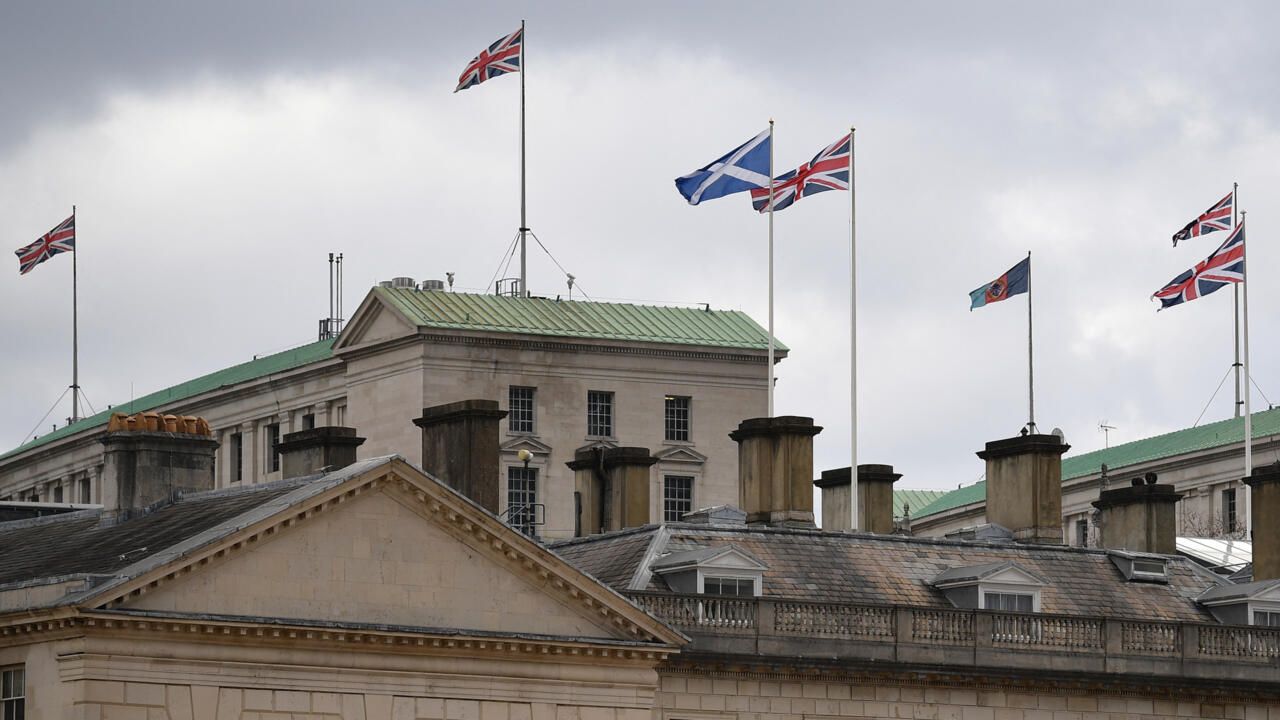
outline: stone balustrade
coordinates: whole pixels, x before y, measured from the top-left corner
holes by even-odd
[[[768,656],[831,661],[865,661],[1006,668],[1037,668],[1059,672],[1118,673],[1225,680],[1274,680],[1280,671],[1280,629],[1111,618],[893,606],[877,606],[643,592],[626,593],[640,607],[689,635],[693,641],[687,652],[732,655]]]

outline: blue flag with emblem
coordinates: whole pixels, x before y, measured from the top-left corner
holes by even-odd
[[[757,136],[709,164],[675,180],[676,187],[692,206],[704,201],[757,188],[768,188],[770,181],[770,164],[771,142],[770,132],[766,129]]]

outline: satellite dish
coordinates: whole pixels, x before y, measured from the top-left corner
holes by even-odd
[[[1057,437],[1060,444],[1065,444],[1065,435],[1063,431],[1059,428],[1055,427],[1051,432],[1051,434]]]

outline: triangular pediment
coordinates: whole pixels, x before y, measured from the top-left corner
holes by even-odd
[[[703,464],[708,460],[707,456],[691,448],[683,446],[672,446],[659,451],[655,455],[659,462],[672,463]]]
[[[1040,586],[1045,584],[1044,580],[1014,564],[981,578],[984,582],[1021,585]]]
[[[552,447],[531,436],[516,436],[502,443],[499,448],[501,453],[509,453],[513,454],[517,453],[521,450],[526,450],[534,455],[549,455],[552,451]]]
[[[959,587],[981,583],[1019,585],[1038,587],[1048,584],[1046,580],[1011,561],[951,568],[935,576],[929,583],[938,588]]]
[[[382,299],[375,290],[371,290],[346,324],[333,349],[338,350],[405,337],[417,333],[417,328],[405,315]]]
[[[615,440],[603,439],[599,439],[580,447],[575,450],[575,458],[577,452],[581,452],[599,449],[606,449],[619,447],[619,443]]]
[[[112,583],[88,603],[91,607],[203,616],[441,629],[469,634],[531,635],[611,641],[625,640],[679,644],[681,636],[642,612],[615,593],[437,481],[397,457],[307,497],[305,486],[268,516],[247,524],[192,553],[119,583]]]

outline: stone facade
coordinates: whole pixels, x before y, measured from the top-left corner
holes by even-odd
[[[323,426],[350,426],[368,440],[359,450],[361,458],[401,452],[413,463],[422,462],[420,430],[412,423],[426,407],[475,398],[491,399],[507,410],[511,387],[533,388],[534,430],[514,431],[508,421],[500,425],[499,513],[507,509],[507,472],[524,466],[517,453],[525,449],[533,456],[527,467],[536,472],[536,500],[545,506],[545,523],[536,530],[546,538],[571,537],[575,529],[574,474],[567,466],[581,447],[622,445],[648,448],[658,460],[650,470],[647,518],[661,521],[664,476],[693,477],[691,508],[738,502],[737,447],[727,436],[743,418],[761,415],[767,404],[766,354],[765,350],[653,342],[571,339],[506,332],[429,330],[415,327],[371,293],[335,345],[332,357],[277,374],[211,390],[156,409],[162,412],[203,416],[215,430],[217,487],[268,482],[283,478],[280,464],[271,451],[271,438]],[[91,429],[0,460],[0,499],[81,502],[103,502],[102,429]],[[612,436],[588,435],[587,392],[612,392]],[[688,439],[668,440],[664,425],[665,400],[668,396],[689,397],[690,417]]]

